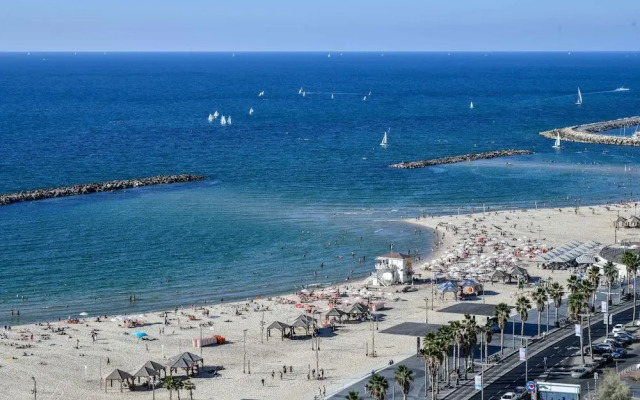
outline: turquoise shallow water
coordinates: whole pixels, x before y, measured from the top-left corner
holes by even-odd
[[[552,150],[551,141],[536,134],[539,130],[637,114],[640,99],[639,54],[410,54],[346,54],[328,59],[325,54],[82,54],[0,54],[0,188],[1,192],[167,173],[200,173],[208,178],[202,182],[19,204],[0,209],[0,324],[50,319],[86,311],[91,314],[141,311],[186,304],[290,291],[304,284],[342,281],[347,275],[364,276],[372,269],[373,256],[387,251],[391,242],[401,251],[412,249],[426,255],[430,248],[431,234],[393,220],[422,213],[470,211],[472,207],[533,207],[535,203],[551,205],[589,204],[637,197],[639,175],[623,171],[625,165],[635,165],[638,149],[566,143],[560,152]],[[389,163],[506,148],[533,149],[537,154],[510,160],[514,166],[506,167],[503,159],[409,171],[386,168]],[[206,116],[215,110],[234,118],[231,127],[207,123]],[[391,128],[389,148],[378,146],[385,130]],[[574,105],[578,85],[584,96],[583,106]],[[11,318],[10,309],[21,309],[21,319]],[[132,292],[140,299],[132,306],[127,299]],[[627,92],[609,92],[622,85],[632,89]],[[301,86],[308,96],[297,95]]]

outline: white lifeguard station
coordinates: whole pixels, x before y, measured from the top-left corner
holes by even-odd
[[[412,262],[411,256],[399,253],[390,253],[375,257],[375,273],[373,277],[372,284],[375,286],[387,286],[396,283],[410,283],[413,277]]]

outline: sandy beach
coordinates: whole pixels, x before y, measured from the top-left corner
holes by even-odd
[[[140,399],[153,397],[150,391],[125,391],[121,394],[117,383],[105,393],[101,379],[116,368],[134,373],[148,360],[164,363],[170,357],[185,351],[200,355],[200,349],[192,347],[192,340],[200,336],[200,325],[204,338],[216,334],[226,338],[227,344],[202,348],[205,368],[202,377],[193,377],[193,399],[228,399],[251,398],[278,399],[310,399],[324,391],[328,395],[375,369],[388,365],[390,360],[398,361],[415,353],[415,337],[374,333],[377,358],[365,356],[372,337],[371,322],[340,324],[333,334],[328,327],[321,331],[318,367],[324,372],[324,380],[307,379],[308,370],[316,368],[316,351],[312,350],[312,340],[300,334],[297,340],[281,339],[279,331],[274,330],[269,340],[261,329],[263,317],[265,327],[275,321],[291,324],[312,305],[321,312],[320,323],[329,309],[326,298],[305,303],[305,308],[295,308],[300,299],[294,294],[287,296],[257,299],[205,307],[166,310],[168,326],[161,310],[134,317],[144,324],[135,328],[120,327],[120,321],[111,316],[96,323],[96,316],[88,316],[75,325],[62,321],[52,321],[0,329],[0,390],[6,399],[32,399],[33,377],[37,380],[38,399],[108,399],[117,398]],[[497,237],[515,246],[529,242],[551,248],[573,240],[584,241],[595,240],[607,245],[614,242],[613,221],[619,214],[627,219],[634,211],[633,204],[572,208],[504,211],[410,219],[405,222],[436,229],[441,241],[430,257],[414,265],[415,272],[427,277],[432,275],[424,266],[474,237]],[[425,322],[425,296],[430,297],[430,285],[417,285],[417,292],[398,293],[398,285],[376,290],[366,290],[366,281],[345,283],[336,289],[348,295],[339,299],[375,297],[385,302],[384,319],[378,322],[379,331],[402,322]],[[487,303],[511,302],[518,291],[516,284],[488,284],[492,294],[485,297]],[[552,278],[564,283],[570,272],[539,269],[534,261],[523,257],[522,263],[532,277]],[[443,324],[463,316],[439,312],[440,308],[455,303],[449,295],[444,300],[434,299],[434,311],[429,311],[429,322]],[[634,229],[622,229],[617,232],[618,241],[636,236]],[[160,386],[154,395],[159,399],[169,399],[169,392]],[[243,373],[244,346],[251,373]],[[146,332],[148,340],[138,340],[133,331]],[[224,367],[215,378],[208,374],[216,366]],[[188,398],[189,394],[183,391],[181,398]],[[286,364],[287,374],[280,374]],[[95,343],[91,333],[97,333]],[[246,329],[246,344],[243,334]]]

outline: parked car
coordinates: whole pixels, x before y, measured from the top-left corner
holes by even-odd
[[[617,324],[613,327],[612,331],[615,335],[616,332],[620,332],[625,331],[625,326],[622,324]]]
[[[619,332],[613,335],[615,336],[612,338],[618,341],[623,345],[629,345],[632,341],[632,339],[625,335],[623,334],[626,332]]]
[[[614,338],[620,338],[618,337],[627,338],[631,341],[634,342],[637,340],[637,336],[634,334],[624,331],[622,332],[618,332],[614,333]]]
[[[620,351],[615,350],[611,352],[611,355],[613,359],[618,359],[623,357],[626,353],[625,349],[620,352]]]
[[[609,344],[618,347],[623,347],[624,343],[623,345],[622,341],[612,338],[607,338],[602,342],[605,344]]]
[[[602,367],[612,362],[613,361],[613,357],[610,353],[607,352],[603,353],[599,356],[600,357],[594,358],[594,362],[597,363],[598,367]]]
[[[610,344],[605,343],[601,343],[594,346],[605,351],[606,352],[610,353],[617,352],[621,354],[621,355],[625,355],[627,354],[626,350],[620,347]],[[594,350],[594,354],[597,354],[595,348]]]
[[[611,353],[612,349],[610,346],[605,346],[596,344],[596,345],[591,346],[593,347],[593,354],[596,355],[608,354]],[[584,351],[586,354],[590,354],[590,350],[589,346],[584,347]]]
[[[517,397],[516,393],[512,392],[507,392],[499,399],[502,400],[516,400],[517,398]]]
[[[571,377],[577,379],[587,377],[590,373],[590,372],[587,368],[583,367],[576,367],[571,370]]]

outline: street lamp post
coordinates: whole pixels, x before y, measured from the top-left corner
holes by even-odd
[[[247,329],[244,329],[243,332],[243,373],[246,373],[246,368],[245,370],[246,362],[246,337]]]
[[[34,400],[37,400],[37,387],[36,378],[32,376],[33,383],[34,385],[33,392],[34,396]]]
[[[428,298],[426,297],[424,298],[425,304],[425,324],[428,324]]]

